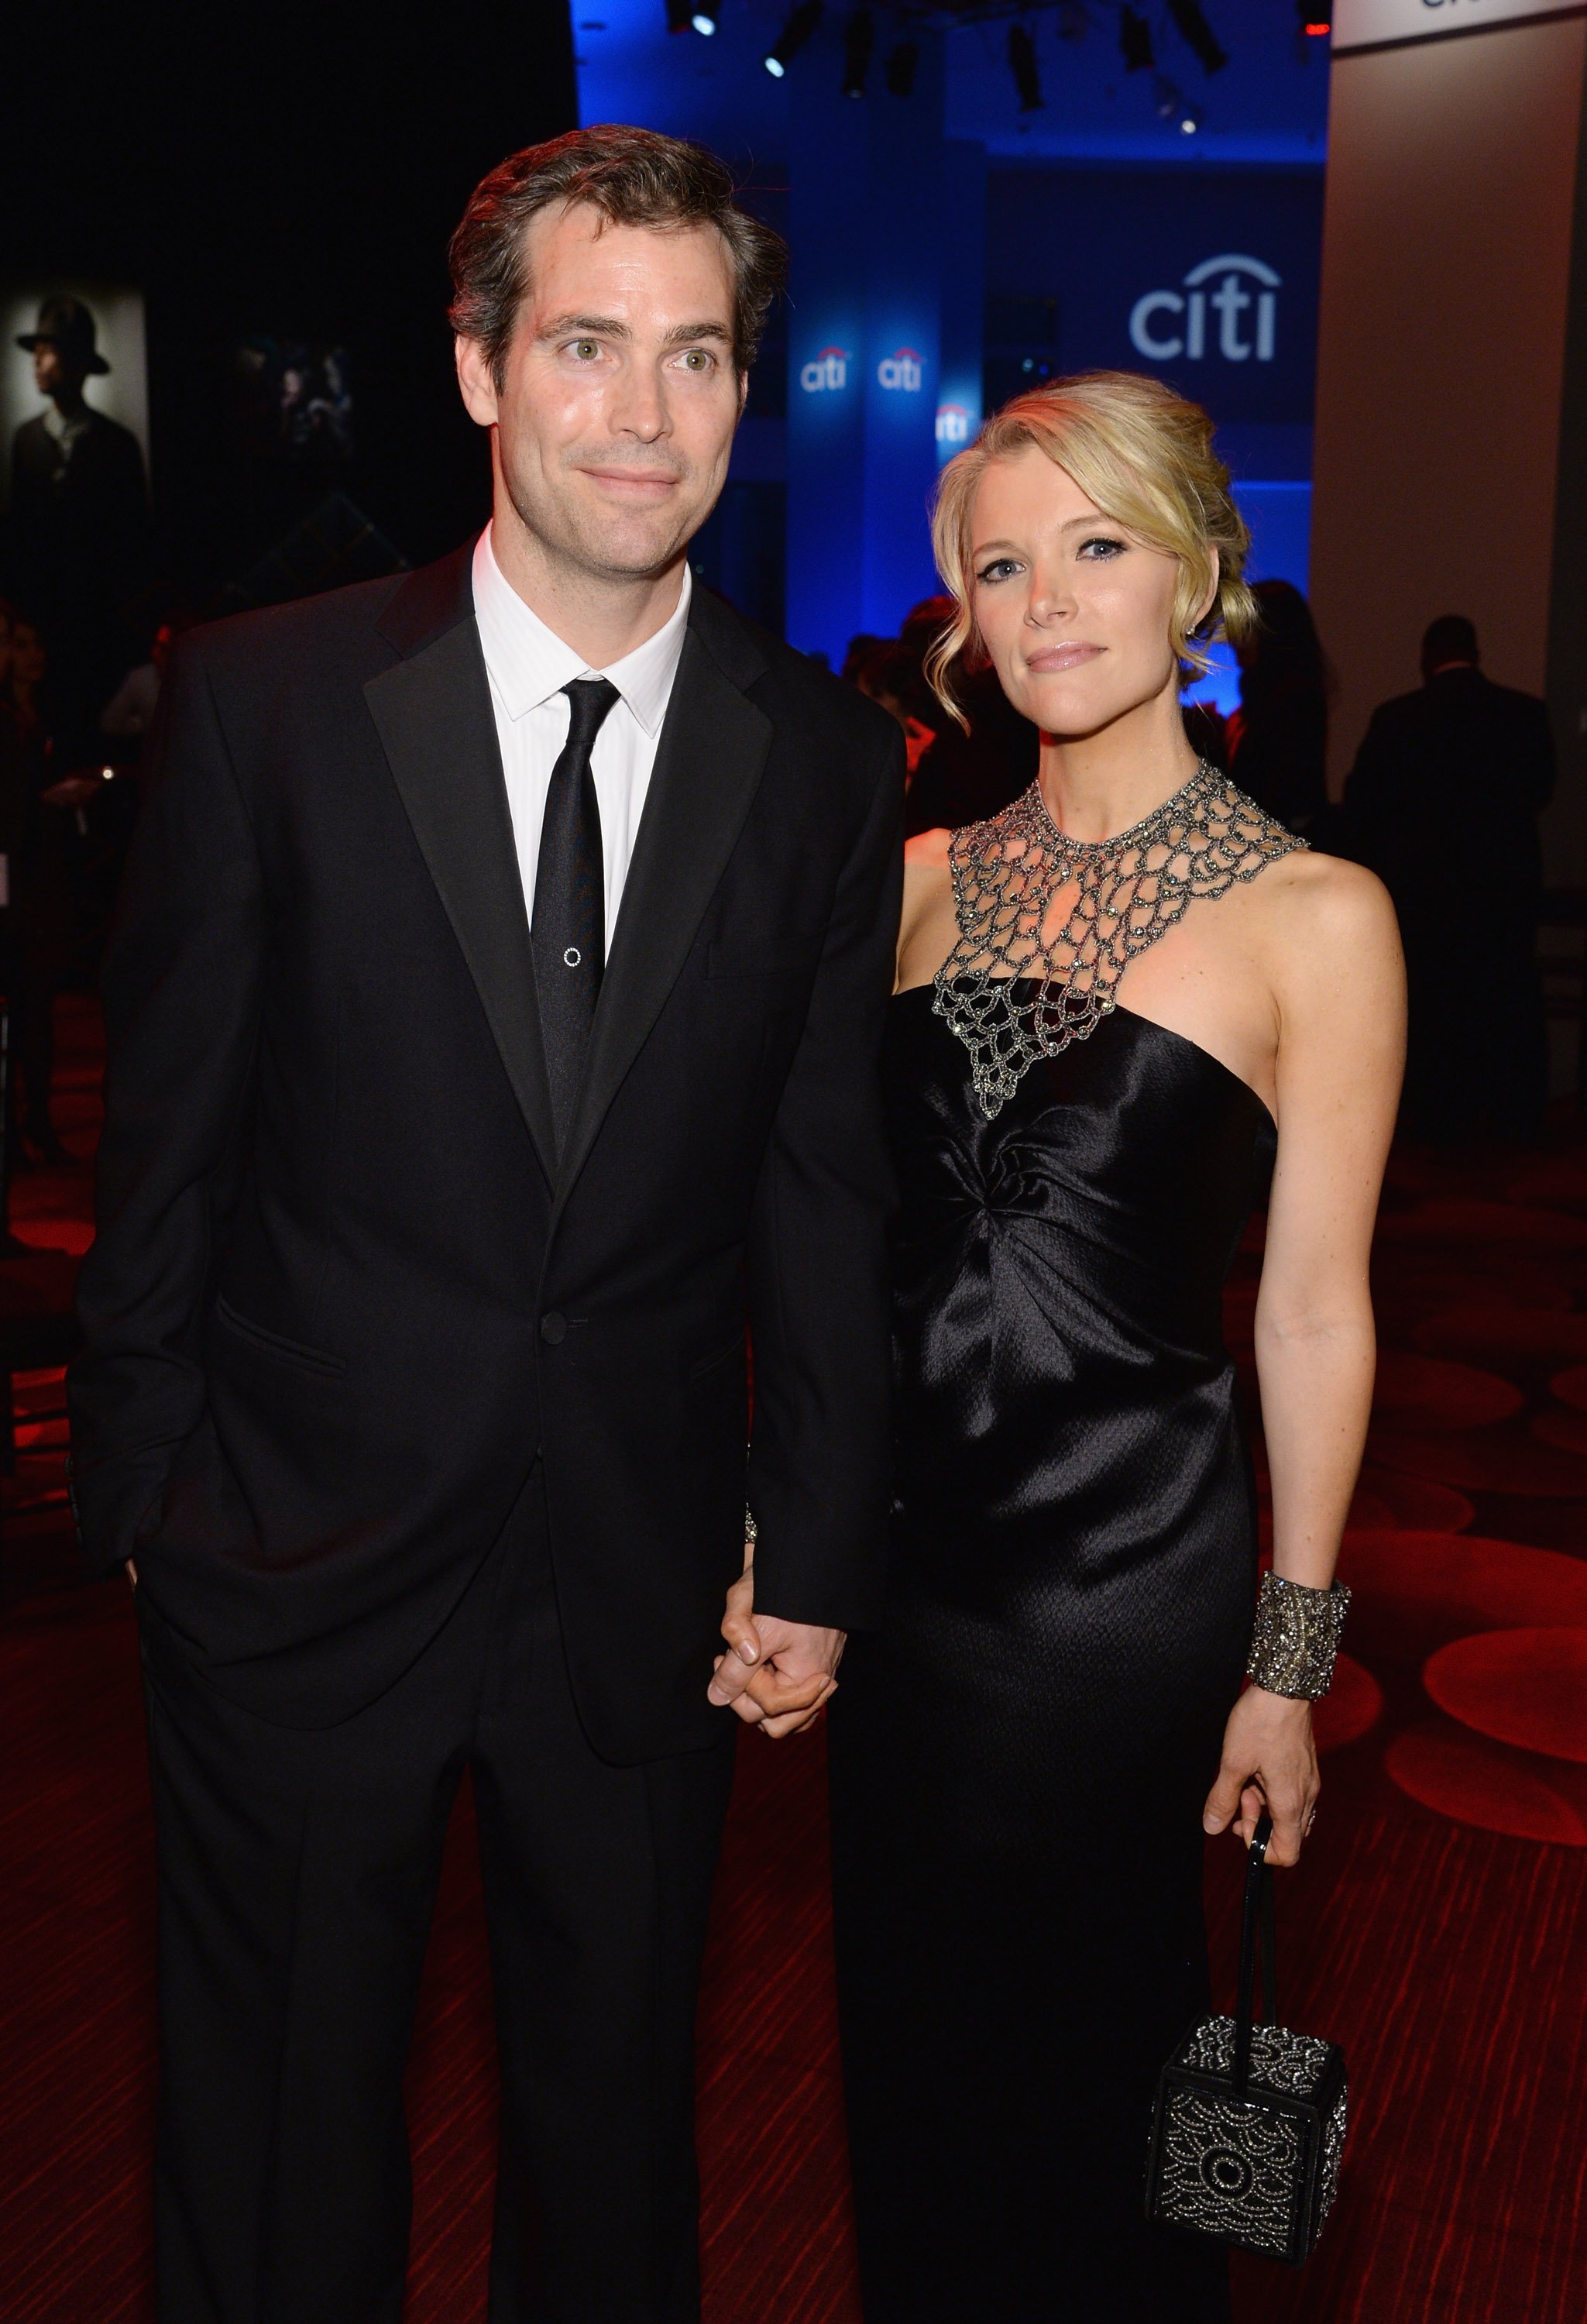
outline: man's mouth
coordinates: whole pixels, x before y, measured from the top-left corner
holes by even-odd
[[[676,471],[586,466],[580,472],[606,490],[640,500],[658,499],[676,486],[682,480]]]

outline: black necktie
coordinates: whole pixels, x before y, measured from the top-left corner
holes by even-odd
[[[618,689],[604,679],[577,679],[564,688],[571,706],[568,735],[550,777],[539,853],[531,932],[538,998],[558,1150],[565,1147],[604,965],[604,864],[599,810],[591,763],[592,746],[605,716],[619,698]]]

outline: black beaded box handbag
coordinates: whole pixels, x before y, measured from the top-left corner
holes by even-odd
[[[1314,2248],[1334,2199],[1347,2124],[1344,2053],[1331,2041],[1291,2032],[1278,2024],[1271,1870],[1265,1860],[1272,1823],[1263,1815],[1250,1849],[1246,1879],[1237,2015],[1205,2018],[1190,2028],[1162,2071],[1149,2150],[1148,2216],[1298,2266]],[[1251,2012],[1259,1923],[1265,2015],[1254,2024]]]

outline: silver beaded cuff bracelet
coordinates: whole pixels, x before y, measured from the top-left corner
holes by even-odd
[[[1256,1684],[1269,1692],[1293,1699],[1314,1701],[1329,1692],[1351,1590],[1337,1582],[1326,1590],[1305,1587],[1270,1571],[1262,1575],[1247,1674]]]
[[[744,1521],[744,1537],[746,1545],[752,1546],[758,1542],[758,1527],[753,1515],[746,1504]]]

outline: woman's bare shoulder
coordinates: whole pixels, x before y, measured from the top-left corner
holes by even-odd
[[[938,827],[915,835],[906,841],[904,852],[905,872],[946,872],[949,867],[949,844],[952,833],[946,827]]]
[[[1313,986],[1398,974],[1400,947],[1397,917],[1387,890],[1375,874],[1351,861],[1310,851],[1297,852],[1268,867],[1249,891],[1271,948],[1269,955],[1277,984],[1290,989],[1296,977]]]
[[[1396,927],[1394,910],[1387,890],[1376,874],[1352,861],[1308,849],[1297,850],[1271,865],[1254,883],[1254,891],[1269,902],[1275,913],[1293,925],[1306,920],[1318,932],[1342,941]]]

